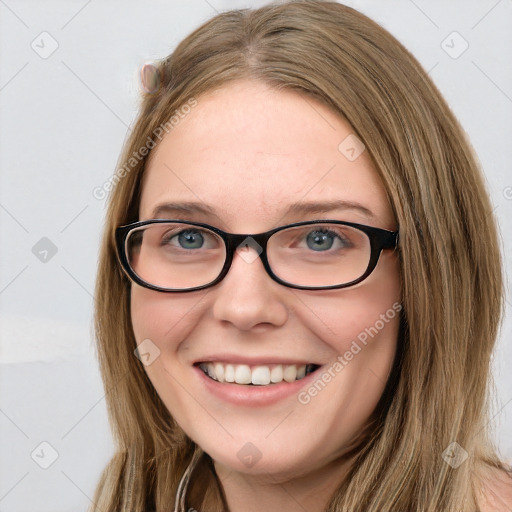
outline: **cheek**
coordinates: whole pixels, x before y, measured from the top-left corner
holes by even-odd
[[[332,440],[329,449],[335,450],[340,446],[349,446],[360,438],[365,424],[381,397],[391,370],[396,351],[401,313],[401,288],[398,276],[390,265],[388,272],[368,278],[361,286],[339,291],[335,297],[321,296],[310,297],[304,301],[310,307],[309,328],[321,332],[321,340],[329,346],[332,357],[331,361],[313,383],[299,394],[299,402],[307,407],[311,415],[321,417],[325,425],[325,437]]]
[[[190,425],[193,420],[189,418],[190,400],[189,394],[184,393],[180,384],[186,377],[178,360],[182,343],[188,336],[199,320],[199,313],[204,290],[185,294],[167,294],[154,291],[132,284],[130,307],[131,311],[132,326],[137,345],[148,339],[158,348],[159,352],[149,364],[144,365],[144,369],[158,394],[167,408],[173,415],[180,425]],[[150,347],[150,354],[157,354],[152,352]]]
[[[134,284],[131,291],[131,300],[130,304],[132,325],[136,341],[139,343],[143,340],[149,338],[158,345],[159,340],[164,340],[171,345],[174,340],[177,344],[187,336],[197,322],[201,304],[206,291],[200,291],[183,294],[170,294],[153,291]],[[165,347],[159,346],[161,351]]]
[[[308,316],[307,322],[311,330],[319,335],[323,341],[340,355],[351,349],[355,340],[359,345],[370,346],[375,339],[389,339],[389,344],[395,344],[397,335],[401,307],[401,286],[398,263],[394,257],[387,260],[383,259],[381,269],[370,276],[358,286],[337,291],[333,290],[332,296],[325,292],[314,296],[304,296],[303,303],[308,307],[303,309],[304,314]]]

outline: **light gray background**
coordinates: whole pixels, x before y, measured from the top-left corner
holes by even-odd
[[[105,201],[93,198],[92,190],[110,179],[128,129],[136,114],[139,68],[145,63],[169,54],[181,39],[217,12],[233,8],[262,6],[266,1],[177,0],[173,1],[45,1],[0,0],[0,305],[1,365],[0,430],[1,434],[0,512],[78,511],[87,509],[100,473],[112,454],[113,446],[106,415],[104,394],[95,359],[91,326],[94,282]],[[468,133],[482,162],[501,229],[508,275],[512,266],[512,170],[512,0],[434,1],[421,0],[345,1],[379,22],[408,47],[430,73]],[[509,297],[506,318],[495,354],[496,402],[494,406],[497,441],[504,458],[512,463],[512,371],[512,311]],[[58,252],[43,255],[49,241],[39,241],[46,236]],[[52,45],[59,45],[50,56]]]

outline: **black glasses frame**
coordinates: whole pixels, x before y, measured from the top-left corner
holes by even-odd
[[[255,234],[232,234],[210,225],[203,223],[189,221],[169,219],[150,219],[152,220],[139,221],[126,225],[118,227],[115,233],[117,252],[120,263],[126,274],[136,283],[146,288],[163,292],[188,292],[208,288],[220,282],[227,274],[231,266],[236,249],[250,236],[262,249],[260,256],[264,267],[270,277],[275,281],[287,287],[306,290],[321,290],[345,288],[359,283],[368,277],[375,268],[382,250],[387,249],[396,249],[398,245],[398,237],[399,231],[392,231],[356,223],[334,220],[319,220],[299,222],[278,227],[266,232]],[[308,286],[301,286],[286,282],[274,274],[268,262],[266,251],[268,240],[274,233],[296,226],[320,224],[326,223],[350,226],[364,232],[369,238],[371,250],[369,263],[363,275],[348,283],[337,285],[312,287]],[[130,232],[134,229],[153,224],[160,224],[162,223],[178,223],[201,227],[211,230],[222,238],[226,247],[226,259],[223,267],[217,278],[205,285],[184,289],[171,289],[155,286],[141,279],[134,271],[128,261],[126,251],[126,241]]]

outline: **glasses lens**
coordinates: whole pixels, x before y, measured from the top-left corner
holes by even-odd
[[[186,289],[207,284],[215,279],[220,273],[225,261],[226,253],[224,240],[214,232],[204,228],[184,223],[157,223],[137,228],[130,232],[126,240],[126,251],[128,262],[135,273],[144,281],[155,286],[170,289]]]
[[[345,225],[319,223],[289,228],[275,233],[268,242],[267,253],[270,267],[279,278],[291,284],[314,287],[321,286],[332,286],[346,284],[360,278],[365,272],[369,264],[371,252],[370,238],[361,230]]]

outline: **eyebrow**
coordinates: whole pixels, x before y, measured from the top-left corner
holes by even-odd
[[[295,203],[288,206],[283,213],[283,217],[296,215],[325,213],[337,210],[354,210],[373,220],[377,218],[371,210],[359,203],[353,201],[341,200],[334,200],[330,201],[299,203]],[[152,214],[152,218],[157,218],[164,214],[178,213],[183,214],[200,214],[213,216],[219,218],[214,208],[203,203],[193,202],[176,202],[172,203],[165,203],[157,205],[153,210]]]

